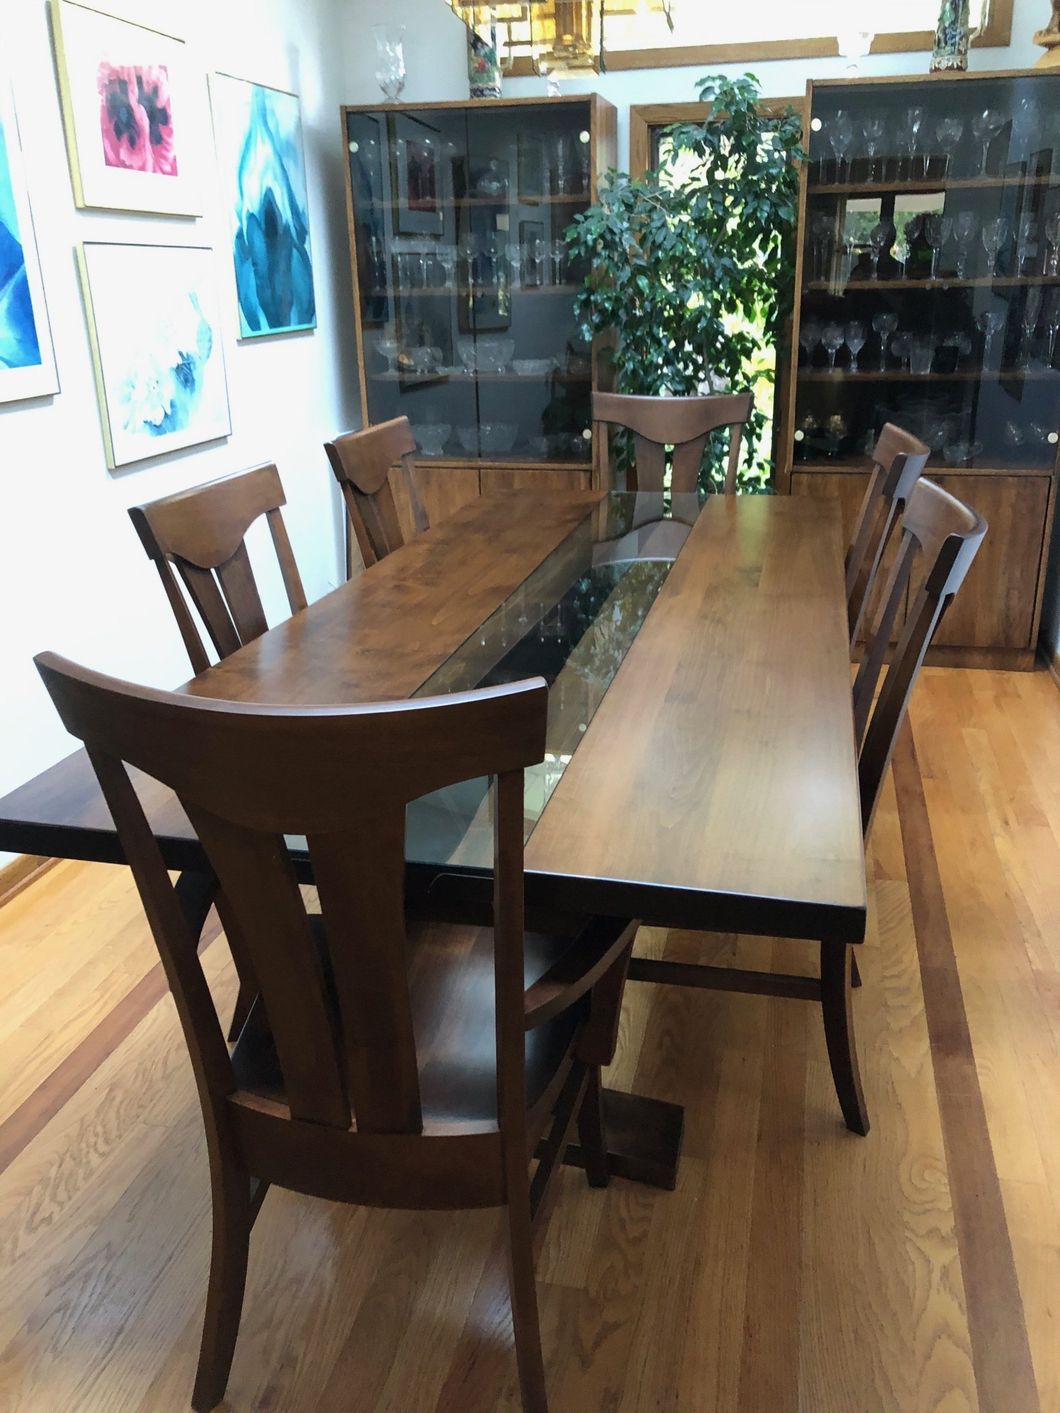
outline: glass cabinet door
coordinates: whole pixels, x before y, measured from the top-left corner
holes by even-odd
[[[814,90],[805,214],[793,449],[795,468],[863,464],[884,422],[895,421],[928,443],[935,467],[1049,471],[1056,464],[1060,411],[1060,79],[1046,74],[973,80],[822,86]]]
[[[592,348],[577,336],[572,301],[583,276],[568,256],[564,231],[592,197],[591,105],[588,101],[548,105],[391,109],[346,114],[368,422],[407,415],[423,461],[587,467],[591,460]]]

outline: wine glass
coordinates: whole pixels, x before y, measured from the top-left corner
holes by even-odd
[[[836,184],[842,183],[844,162],[854,140],[854,124],[846,110],[837,110],[831,126],[829,138],[836,160]]]
[[[552,267],[553,282],[556,286],[562,284],[565,265],[567,258],[567,243],[563,238],[552,240],[550,248],[550,255]]]
[[[1056,276],[1060,271],[1060,210],[1045,221],[1043,228],[1045,239],[1048,244],[1047,256],[1044,262],[1044,273],[1049,276]]]
[[[843,327],[836,323],[828,323],[823,330],[822,343],[828,355],[828,365],[829,371],[835,371],[836,357],[840,348],[844,345],[845,337]]]
[[[988,371],[998,371],[999,363],[995,364],[994,357],[994,348],[997,336],[1005,324],[1005,313],[1000,309],[983,310],[976,318],[976,323],[984,338],[983,368]]]
[[[880,312],[873,317],[872,325],[880,340],[879,359],[879,372],[886,372],[887,358],[888,341],[897,328],[898,319],[896,314],[889,312]]]
[[[813,257],[813,278],[817,281],[823,281],[828,277],[830,261],[830,247],[834,239],[834,217],[825,212],[817,212],[812,219],[810,228]]]
[[[858,357],[866,342],[866,330],[864,324],[855,321],[847,324],[845,330],[845,343],[851,354],[848,372],[853,373],[858,373]]]
[[[973,135],[981,146],[980,177],[987,174],[990,146],[1001,130],[1004,124],[1004,117],[998,110],[988,108],[974,118],[971,125]]]
[[[800,345],[805,355],[807,367],[812,367],[816,350],[821,342],[823,331],[822,325],[817,320],[811,320],[800,326],[799,339]]]
[[[1042,306],[1042,287],[1033,285],[1026,292],[1021,318],[1023,337],[1020,359],[1020,368],[1030,369],[1034,336]]]
[[[1020,156],[1022,151],[1029,155],[1031,145],[1041,126],[1039,109],[1035,100],[1029,97],[1023,97],[1016,106],[1012,119],[1012,131],[1014,142],[1014,156]]]
[[[879,280],[879,265],[883,252],[894,242],[895,230],[893,223],[886,221],[881,221],[874,226],[868,235],[872,251],[872,279]]]
[[[406,68],[403,43],[405,31],[404,26],[391,26],[379,24],[372,27],[376,48],[376,79],[388,102],[396,102],[404,88],[406,79]]]
[[[987,273],[992,276],[996,273],[997,258],[1001,247],[1007,243],[1009,236],[1009,222],[1004,218],[1000,217],[988,221],[983,224],[981,236],[988,263]]]
[[[1060,287],[1055,287],[1050,291],[1044,320],[1047,333],[1047,344],[1046,367],[1052,368],[1054,361],[1058,332],[1060,332]]]
[[[958,245],[957,276],[961,279],[967,279],[971,270],[972,256],[979,230],[978,217],[973,212],[964,211],[957,216],[955,232]]]
[[[960,143],[964,130],[963,120],[955,117],[948,117],[939,121],[936,127],[936,137],[945,157],[945,174],[949,174],[955,152]]]
[[[1035,218],[1031,215],[1023,215],[1020,220],[1017,238],[1016,263],[1014,274],[1018,277],[1022,274],[1024,266],[1029,256],[1031,247],[1035,244],[1037,236],[1037,224]]]
[[[877,180],[876,159],[886,134],[886,120],[882,117],[870,117],[863,120],[862,129],[866,154],[869,159],[867,180],[873,182]]]
[[[923,107],[911,107],[900,120],[896,135],[899,152],[904,153],[907,165],[906,174],[908,180],[912,180],[915,160],[920,131],[924,121],[925,111]]]
[[[924,237],[932,252],[930,279],[935,280],[938,276],[938,269],[942,250],[951,238],[953,230],[953,219],[937,213],[926,214],[923,224]]]
[[[911,340],[909,366],[911,372],[918,375],[925,375],[931,372],[935,354],[935,340],[929,335],[921,335]]]
[[[891,343],[891,350],[898,361],[901,368],[905,371],[909,371],[909,362],[913,344],[913,336],[909,331],[896,334]]]

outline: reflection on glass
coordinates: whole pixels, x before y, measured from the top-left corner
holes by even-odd
[[[983,367],[990,371],[997,371],[1000,365],[999,360],[995,355],[995,347],[997,336],[1005,324],[1005,313],[997,308],[981,312],[977,317],[976,322],[984,337]]]
[[[896,314],[889,312],[881,312],[874,316],[872,322],[873,328],[879,336],[880,345],[879,350],[879,372],[885,372],[887,365],[887,350],[890,337],[897,328],[898,319]]]
[[[981,144],[980,175],[986,176],[989,162],[990,146],[1004,126],[1004,117],[998,110],[989,108],[975,116],[971,124],[973,136]]]

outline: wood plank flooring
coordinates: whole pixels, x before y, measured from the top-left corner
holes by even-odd
[[[566,1170],[538,1267],[543,1330],[553,1413],[877,1413],[1060,1413],[1060,695],[1048,674],[926,671],[874,829],[870,861],[871,916],[855,1007],[873,1128],[867,1140],[848,1135],[837,1115],[817,1008],[801,1002],[630,985],[612,1083],[687,1105],[686,1142],[677,1192],[664,1194],[617,1180],[602,1194]],[[208,1184],[197,1100],[175,1018],[128,873],[112,867],[61,864],[0,910],[0,1407],[9,1413],[161,1413],[188,1408],[210,1247]],[[394,1214],[342,1208],[271,1191],[254,1233],[244,1317],[225,1409],[325,1413],[516,1410],[518,1399],[496,1214]],[[651,955],[811,971],[811,949],[787,942],[643,930],[638,947]],[[231,959],[215,928],[203,951],[208,978],[226,1005],[235,997]]]

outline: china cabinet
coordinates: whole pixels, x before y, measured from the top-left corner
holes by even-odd
[[[851,524],[867,480],[868,452],[884,422],[894,421],[922,438],[933,449],[928,473],[982,513],[991,527],[961,598],[940,625],[935,660],[1026,668],[1033,663],[1056,492],[1060,425],[1060,75],[1037,72],[809,84],[809,158],[803,172],[791,389],[777,489],[836,498]]]
[[[615,164],[615,109],[595,94],[561,98],[343,107],[342,114],[361,402],[366,425],[407,415],[419,450],[412,474],[432,522],[484,491],[524,486],[586,488],[595,481],[590,394],[599,368],[598,350],[579,338],[572,303],[584,273],[568,255],[564,234],[574,217],[594,200],[598,173]]]

